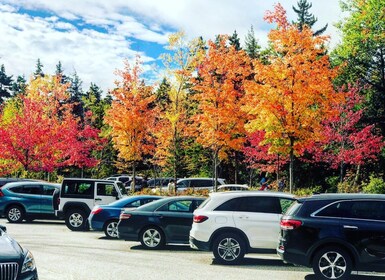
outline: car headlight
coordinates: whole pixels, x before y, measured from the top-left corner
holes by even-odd
[[[30,251],[28,251],[25,257],[21,271],[21,273],[24,273],[30,271],[34,271],[36,267],[33,255],[32,254]]]

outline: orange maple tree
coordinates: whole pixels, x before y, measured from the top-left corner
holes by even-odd
[[[338,71],[330,66],[329,59],[323,47],[328,38],[323,36],[313,36],[313,32],[305,26],[302,31],[298,30],[297,26],[288,22],[286,16],[286,12],[281,5],[277,4],[274,11],[268,11],[265,17],[266,21],[277,24],[277,28],[270,31],[269,38],[273,50],[267,58],[267,62],[254,61],[255,74],[255,80],[246,85],[247,94],[245,100],[246,105],[242,108],[252,117],[246,128],[251,132],[259,130],[265,131],[265,137],[261,144],[270,144],[269,152],[290,156],[290,190],[292,190],[293,180],[293,164],[294,156],[300,155],[308,144],[322,138],[322,121],[338,113],[333,105],[344,100],[334,91],[332,81]]]
[[[197,93],[193,96],[193,100],[197,101],[197,112],[191,118],[190,134],[196,138],[196,141],[213,152],[215,179],[217,176],[216,168],[220,160],[227,159],[227,152],[231,150],[240,150],[245,140],[245,130],[244,125],[247,117],[245,113],[240,110],[241,102],[244,93],[243,82],[251,73],[251,65],[247,54],[243,51],[238,51],[232,46],[226,46],[227,36],[222,36],[219,44],[209,41],[209,49],[207,54],[198,68],[198,76],[194,81],[195,85],[193,88]]]
[[[154,131],[155,122],[155,118],[157,114],[157,110],[154,106],[155,95],[152,92],[152,87],[146,85],[140,78],[141,69],[139,60],[138,59],[132,68],[126,60],[124,70],[118,70],[117,73],[122,79],[121,81],[116,81],[116,87],[111,93],[114,98],[112,102],[111,108],[107,110],[104,120],[111,128],[110,133],[115,147],[118,151],[118,157],[132,164],[134,178],[132,188],[134,188],[135,184],[136,163],[144,158],[145,156],[153,153],[155,148],[152,132]]]

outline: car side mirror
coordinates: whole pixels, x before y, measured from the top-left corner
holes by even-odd
[[[0,230],[4,231],[2,232],[7,232],[6,226],[0,225]]]

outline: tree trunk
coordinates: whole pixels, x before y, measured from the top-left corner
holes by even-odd
[[[214,190],[216,193],[217,189],[217,167],[218,157],[218,153],[216,150],[214,153]]]
[[[340,165],[340,183],[343,183],[344,173],[344,162],[342,161]]]
[[[290,139],[290,157],[289,174],[289,183],[290,193],[292,193],[293,187],[293,176],[294,158],[294,152],[293,148],[294,144],[294,141],[291,137]]]
[[[134,161],[132,167],[133,180],[132,178],[131,188],[131,192],[133,193],[135,192],[136,180],[136,166]]]

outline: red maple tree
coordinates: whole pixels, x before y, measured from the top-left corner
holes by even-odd
[[[344,96],[346,102],[340,103],[335,106],[340,115],[327,119],[324,123],[323,133],[325,137],[322,140],[315,143],[308,149],[313,153],[313,157],[315,161],[329,163],[331,168],[335,169],[340,168],[341,180],[343,179],[343,173],[346,165],[352,165],[357,167],[357,173],[361,165],[377,160],[380,152],[384,145],[383,138],[374,133],[374,125],[364,125],[360,122],[363,115],[363,98],[359,93],[359,88],[355,86],[340,89],[340,94]]]

